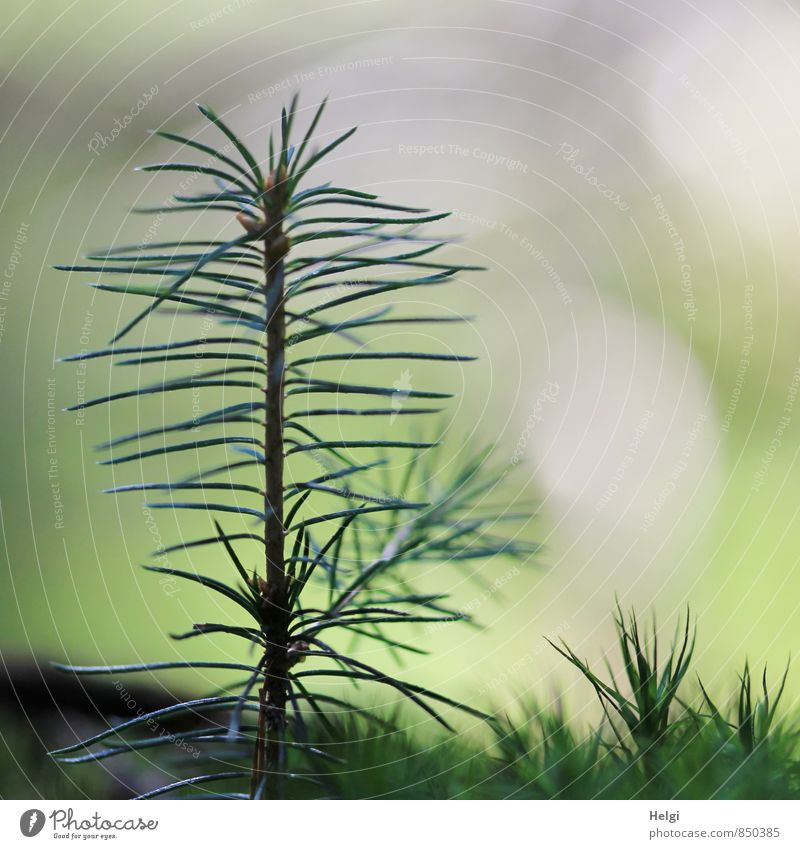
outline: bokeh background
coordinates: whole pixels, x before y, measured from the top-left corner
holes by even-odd
[[[537,507],[523,533],[543,544],[541,555],[507,579],[508,564],[484,564],[489,595],[453,572],[439,576],[487,627],[483,631],[427,635],[436,654],[411,664],[406,677],[462,698],[509,706],[523,692],[547,701],[560,693],[578,718],[592,713],[591,694],[542,640],[563,636],[581,654],[597,660],[612,640],[612,602],[656,610],[667,635],[688,603],[699,624],[698,669],[713,688],[731,692],[742,659],[779,669],[799,647],[800,363],[797,188],[800,183],[800,15],[795,2],[577,2],[364,0],[338,3],[273,0],[7,2],[0,34],[2,129],[0,137],[0,352],[2,367],[0,647],[9,668],[46,658],[109,663],[176,656],[166,634],[190,622],[204,600],[187,589],[174,594],[136,567],[157,544],[175,539],[174,521],[147,513],[134,495],[116,500],[97,493],[112,482],[91,448],[127,422],[120,411],[59,412],[79,396],[121,384],[98,360],[83,371],[55,358],[104,343],[131,306],[84,286],[91,277],[51,269],[111,241],[138,242],[152,222],[128,212],[137,201],[164,199],[180,181],[134,173],[133,167],[173,153],[147,133],[157,127],[193,134],[201,124],[193,102],[208,102],[262,153],[283,103],[299,90],[307,110],[329,93],[326,132],[362,126],[334,165],[338,181],[455,213],[443,230],[465,234],[462,252],[491,269],[443,295],[445,305],[479,317],[473,327],[447,335],[446,344],[480,354],[481,362],[458,373],[460,397],[450,410],[451,458],[478,442],[496,441],[499,463],[517,467],[506,483],[508,499]],[[165,678],[166,686],[202,687],[207,681],[187,675]],[[438,369],[426,369],[411,381],[438,382]],[[787,705],[800,696],[800,678],[793,677]],[[169,220],[158,234],[186,232]],[[129,406],[130,421],[152,414]]]

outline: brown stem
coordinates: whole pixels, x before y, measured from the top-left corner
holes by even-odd
[[[266,261],[267,343],[267,377],[265,393],[266,415],[265,431],[266,473],[265,503],[266,521],[266,578],[274,601],[285,594],[283,503],[283,473],[284,455],[283,432],[283,407],[285,352],[284,266],[282,257],[273,263],[270,258],[269,244],[267,242]]]
[[[284,738],[286,714],[288,666],[288,584],[284,561],[283,482],[284,450],[283,423],[285,351],[284,263],[286,240],[282,232],[282,222],[273,220],[269,224],[265,238],[265,274],[267,373],[265,392],[265,514],[266,582],[261,588],[262,626],[267,643],[264,661],[265,681],[259,692],[259,730],[254,754],[251,795],[256,795],[263,786],[266,797],[277,798],[281,795],[285,753]]]

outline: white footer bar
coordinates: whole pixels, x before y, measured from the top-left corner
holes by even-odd
[[[8,801],[0,801],[0,847],[80,843],[200,849],[237,846],[300,849],[309,847],[369,849],[437,849],[443,847],[494,849],[538,849],[542,847],[606,847],[640,849],[645,846],[800,847],[800,801],[697,801],[675,802],[625,801],[500,801],[475,802],[457,801],[260,802],[212,801]]]

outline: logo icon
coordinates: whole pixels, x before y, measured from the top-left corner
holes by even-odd
[[[411,379],[413,376],[410,370],[406,369],[401,374],[399,378],[393,382],[394,391],[392,395],[392,413],[390,419],[390,425],[393,425],[405,402],[411,394],[412,388]]]
[[[38,835],[45,825],[45,814],[40,810],[34,808],[24,812],[20,818],[20,829],[22,834],[28,837],[32,837]]]

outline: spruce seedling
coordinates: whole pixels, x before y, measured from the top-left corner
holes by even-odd
[[[355,128],[332,137],[321,132],[324,101],[295,145],[296,98],[269,137],[266,165],[210,108],[198,107],[225,142],[219,149],[173,132],[156,133],[202,159],[200,163],[171,160],[141,167],[142,172],[177,172],[213,184],[198,194],[176,194],[168,204],[140,211],[158,215],[206,212],[228,216],[237,233],[205,240],[194,233],[181,240],[114,247],[91,255],[85,264],[59,266],[67,272],[98,275],[97,289],[147,303],[122,324],[106,347],[65,358],[72,361],[103,358],[142,373],[159,370],[165,376],[79,403],[73,410],[154,397],[182,415],[111,439],[104,462],[115,467],[162,462],[163,479],[132,481],[106,490],[114,494],[146,493],[149,509],[209,513],[208,531],[158,552],[204,557],[204,573],[162,564],[145,566],[153,572],[203,587],[230,605],[231,618],[218,622],[198,621],[175,639],[231,637],[251,647],[241,661],[191,660],[99,666],[61,666],[72,673],[117,675],[184,668],[229,672],[242,680],[212,695],[184,701],[120,723],[52,754],[65,761],[99,760],[133,751],[163,748],[170,740],[146,732],[163,724],[189,724],[182,737],[203,746],[205,771],[152,790],[148,797],[195,787],[222,796],[258,798],[287,796],[286,781],[299,777],[295,758],[325,757],[309,738],[310,720],[329,728],[339,710],[362,710],[319,682],[379,682],[450,729],[444,707],[484,720],[484,712],[383,671],[357,653],[367,639],[399,654],[435,650],[435,642],[410,626],[468,619],[439,592],[415,588],[415,567],[445,566],[502,555],[527,557],[534,550],[493,530],[507,511],[486,501],[501,473],[490,473],[473,457],[445,479],[427,474],[437,440],[413,439],[394,430],[382,433],[379,424],[438,412],[450,393],[384,380],[386,364],[462,364],[474,357],[412,348],[382,347],[376,339],[410,327],[434,328],[437,334],[462,316],[402,310],[403,296],[449,284],[476,266],[439,258],[448,242],[427,236],[421,228],[442,220],[446,214],[382,201],[373,193],[309,179],[320,164],[352,137]],[[196,392],[224,399],[211,410],[192,416],[182,399]],[[195,327],[185,338],[165,338],[160,315],[172,316],[179,331]],[[189,459],[194,470],[173,475],[164,466]],[[199,322],[217,324],[208,333]]]

